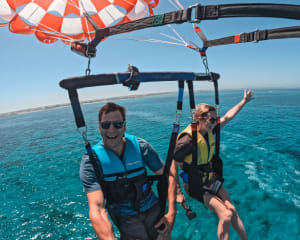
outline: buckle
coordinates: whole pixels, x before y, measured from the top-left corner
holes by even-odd
[[[258,43],[260,39],[259,38],[259,31],[260,30],[256,29],[252,32],[253,36],[253,40],[250,42]]]
[[[187,21],[190,23],[200,23],[200,20],[196,17],[198,17],[198,7],[202,7],[201,6],[200,4],[196,4],[189,7],[189,8],[191,12],[191,20]],[[192,19],[192,17],[193,15],[194,17],[194,19]],[[193,14],[194,11],[194,15]]]

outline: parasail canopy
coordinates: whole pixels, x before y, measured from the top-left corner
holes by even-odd
[[[91,41],[95,35],[95,29],[87,18],[87,16],[100,28],[104,28],[131,21],[153,15],[153,10],[157,5],[160,0],[0,0],[0,26],[4,26],[8,25],[10,31],[14,33],[23,34],[35,34],[38,40],[44,43],[53,43],[60,39],[68,45],[75,41]]]

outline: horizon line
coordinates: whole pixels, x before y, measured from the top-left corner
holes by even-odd
[[[169,92],[149,93],[130,95],[126,95],[100,99],[96,99],[80,101],[80,104],[89,104],[107,101],[114,100],[120,100],[124,99],[137,98],[153,96],[162,95],[174,94],[179,93],[176,91],[167,91]],[[23,114],[40,111],[49,110],[57,108],[66,107],[71,105],[70,101],[69,103],[65,103],[50,105],[43,106],[31,108],[17,110],[9,112],[0,113],[0,117],[4,117],[9,116]],[[270,88],[265,88],[261,87],[263,88],[254,88],[257,90],[265,90],[270,89],[268,90],[277,89],[299,89],[297,88],[284,88],[280,87]],[[236,91],[241,89],[222,89],[218,91]],[[195,90],[195,92],[212,92],[215,90]]]

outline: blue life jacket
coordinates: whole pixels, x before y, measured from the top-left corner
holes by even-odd
[[[125,134],[125,139],[126,139],[124,155],[122,160],[113,152],[104,146],[101,140],[97,145],[93,146],[93,149],[99,159],[102,170],[104,185],[104,191],[109,204],[120,204],[129,202],[133,203],[135,210],[139,211],[139,205],[140,201],[146,198],[152,188],[147,178],[145,165],[143,161],[139,144],[137,138],[132,135]]]

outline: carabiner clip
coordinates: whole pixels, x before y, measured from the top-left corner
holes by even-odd
[[[87,128],[85,125],[83,129],[77,128],[77,130],[82,136],[84,140],[85,144],[88,144],[87,133]]]
[[[85,73],[87,77],[88,76],[89,76],[91,71],[90,68],[91,56],[88,56],[88,65]]]

